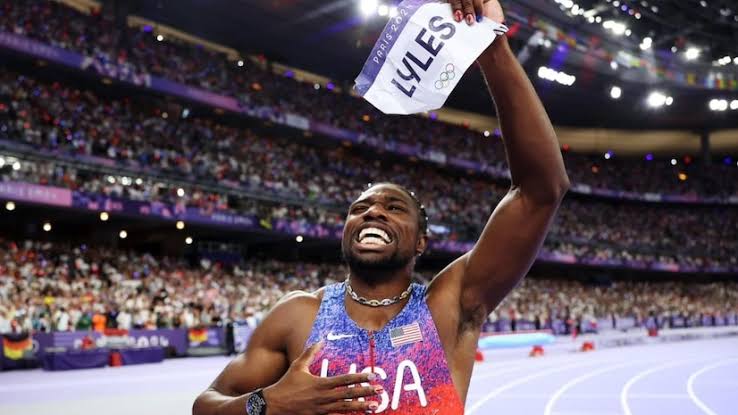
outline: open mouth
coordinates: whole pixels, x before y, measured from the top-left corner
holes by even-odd
[[[376,227],[368,227],[361,230],[356,238],[356,242],[366,245],[385,246],[389,244],[393,241],[387,232],[383,230]]]

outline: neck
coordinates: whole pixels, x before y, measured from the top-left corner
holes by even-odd
[[[349,279],[352,289],[359,295],[369,299],[380,299],[391,298],[400,294],[408,287],[412,280],[411,273],[409,269],[404,268],[399,270],[378,272],[372,271],[360,271],[352,269],[349,275]]]

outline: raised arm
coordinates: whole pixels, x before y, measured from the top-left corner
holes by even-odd
[[[485,316],[492,311],[529,270],[543,242],[560,203],[569,187],[569,183],[555,133],[548,117],[529,79],[510,48],[506,36],[501,36],[494,41],[478,60],[497,109],[512,178],[511,188],[493,212],[473,249],[447,269],[449,279],[442,284],[455,299],[461,301],[462,318]],[[501,21],[503,15],[497,0],[490,0],[483,5],[486,17]],[[476,11],[481,9],[481,0],[475,0]],[[464,13],[475,10],[467,6]]]
[[[476,303],[484,305],[491,312],[529,270],[542,244],[561,201],[569,187],[569,180],[566,173],[557,138],[546,113],[528,77],[510,49],[506,36],[501,36],[479,57],[479,62],[495,103],[502,131],[511,177],[511,188],[493,212],[474,248],[468,255],[464,272],[462,298],[463,302],[472,305]]]

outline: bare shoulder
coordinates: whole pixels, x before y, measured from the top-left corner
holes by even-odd
[[[319,306],[322,299],[325,287],[324,287],[312,292],[304,291],[300,290],[292,291],[283,296],[274,306],[275,311],[278,307],[295,308],[307,307],[316,305]]]
[[[263,323],[263,330],[269,333],[269,338],[280,343],[281,349],[285,351],[290,362],[300,355],[309,336],[318,313],[324,292],[324,287],[314,292],[294,291],[287,294],[277,302]]]

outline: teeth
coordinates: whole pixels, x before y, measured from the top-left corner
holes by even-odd
[[[363,229],[360,233],[359,238],[360,242],[362,242],[366,239],[370,238],[377,239],[381,239],[385,244],[391,242],[391,240],[386,232],[380,229],[372,227]],[[379,235],[379,238],[375,237]]]
[[[387,245],[387,242],[380,238],[372,236],[368,236],[363,238],[359,241],[363,244],[370,245]]]

